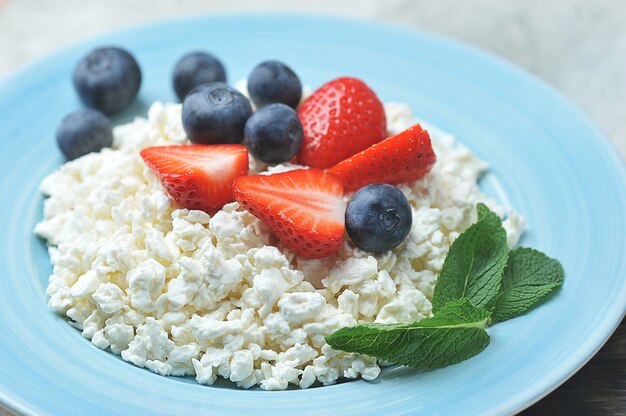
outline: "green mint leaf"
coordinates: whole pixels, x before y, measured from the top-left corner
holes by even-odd
[[[482,203],[478,203],[477,206],[477,220],[479,221],[490,214],[492,214],[492,212],[486,205]]]
[[[505,231],[502,226],[500,218],[483,204],[478,204],[477,208],[479,220],[460,235],[456,239],[450,248],[435,287],[432,304],[435,315],[445,305],[456,299],[468,299],[473,305],[492,310],[501,286],[502,275],[507,262],[508,250]]]
[[[489,336],[485,330],[489,316],[489,311],[473,306],[468,300],[457,300],[441,308],[436,316],[412,323],[390,324],[367,324],[351,327],[343,328],[326,337],[326,341],[333,349],[372,356],[396,364],[406,365],[419,369],[439,368],[458,363],[479,353],[489,344]]]
[[[538,251],[528,248],[519,248],[510,252],[507,265],[504,272],[501,291],[496,299],[495,307],[492,317],[494,323],[508,320],[524,313],[536,305],[548,295],[564,283],[564,270],[559,262]]]

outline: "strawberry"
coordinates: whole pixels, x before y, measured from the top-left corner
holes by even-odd
[[[217,211],[225,204],[233,200],[232,193],[232,184],[235,179],[248,173],[248,153],[245,146],[237,144],[228,144],[208,145],[197,144],[193,145],[151,147],[143,149],[140,153],[145,162],[155,173],[170,196],[183,208],[200,210],[210,213]]]
[[[436,161],[436,156],[433,150],[428,132],[417,124],[404,131],[370,147],[339,163],[327,171],[339,178],[347,190],[356,190],[366,185],[376,183],[385,183],[392,184],[417,180],[423,178],[431,169]]]
[[[386,126],[386,118],[382,104],[376,95],[364,82],[355,78],[344,77],[330,81],[317,90],[305,101],[299,106],[298,115],[302,124],[304,136],[298,156],[299,163],[316,168],[328,168],[387,137]]]
[[[285,246],[298,255],[307,258],[321,258],[337,252],[341,245],[344,232],[344,215],[343,188],[339,180],[324,171],[313,169],[300,169],[271,175],[254,175],[237,178],[233,186],[235,199],[247,210],[265,223]]]

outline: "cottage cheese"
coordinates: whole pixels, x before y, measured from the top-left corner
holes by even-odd
[[[451,136],[431,130],[438,163],[424,180],[399,186],[412,204],[413,227],[405,242],[393,250],[376,256],[358,249],[347,240],[337,255],[319,260],[300,259],[281,246],[261,222],[233,202],[214,215],[175,207],[155,176],[143,162],[138,151],[147,146],[187,143],[181,124],[181,105],[154,103],[146,117],[116,128],[114,146],[67,163],[42,181],[41,191],[50,197],[44,201],[44,219],[34,231],[48,242],[53,270],[46,293],[52,310],[69,318],[69,322],[97,347],[108,348],[125,360],[163,375],[194,376],[199,383],[212,384],[220,376],[246,388],[258,385],[265,390],[282,390],[291,385],[307,388],[317,382],[327,386],[342,378],[375,379],[381,371],[376,359],[332,350],[323,337],[342,327],[368,322],[394,323],[419,320],[432,315],[430,301],[450,243],[476,219],[475,204],[482,200],[504,218],[510,246],[515,245],[523,228],[523,219],[513,212],[506,212],[478,190],[477,177],[488,167]],[[415,122],[406,104],[385,104],[390,134],[399,132]],[[298,167],[288,164],[269,167],[251,160],[251,171],[280,172]]]

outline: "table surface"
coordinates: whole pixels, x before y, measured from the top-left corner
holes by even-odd
[[[364,18],[433,31],[471,43],[506,58],[549,82],[582,108],[611,139],[622,156],[626,158],[626,27],[622,22],[626,16],[626,3],[621,0],[556,0],[549,2],[521,0],[473,0],[470,8],[465,0],[442,0],[435,2],[424,0],[321,0],[306,3],[289,0],[242,0],[235,2],[219,0],[151,0],[147,8],[145,2],[129,2],[125,0],[86,2],[67,0],[0,0],[0,78],[43,55],[86,38],[120,28],[152,20],[218,12],[249,11],[286,11],[322,13]],[[522,413],[526,416],[562,414],[571,415],[626,415],[626,320],[601,350],[586,366],[553,393]],[[12,414],[0,408],[0,416]]]

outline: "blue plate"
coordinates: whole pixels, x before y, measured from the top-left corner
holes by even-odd
[[[353,415],[358,414],[512,414],[530,405],[565,381],[595,353],[618,325],[626,309],[626,260],[625,251],[626,176],[624,165],[606,139],[575,107],[542,82],[507,63],[468,46],[430,34],[363,22],[323,17],[275,15],[230,15],[171,21],[124,31],[93,40],[46,58],[15,75],[0,86],[0,259],[0,400],[14,410],[28,414],[156,415],[319,414]],[[156,375],[133,366],[92,345],[46,306],[45,287],[51,269],[44,244],[31,234],[42,213],[42,198],[37,190],[40,180],[62,162],[54,140],[55,127],[65,114],[80,107],[69,80],[75,62],[89,50],[104,43],[127,46],[137,56],[145,76],[138,105],[116,121],[141,113],[153,100],[174,100],[169,75],[177,58],[193,49],[209,49],[225,60],[231,81],[246,77],[252,66],[269,57],[284,60],[294,67],[306,84],[315,87],[339,75],[354,75],[367,81],[385,101],[409,102],[417,115],[454,134],[490,164],[497,181],[489,181],[495,196],[509,203],[527,218],[528,230],[523,242],[561,260],[566,270],[566,284],[556,296],[529,314],[490,328],[491,344],[482,354],[455,366],[421,373],[402,368],[387,371],[375,382],[357,381],[319,388],[278,392],[250,391],[198,385]]]

